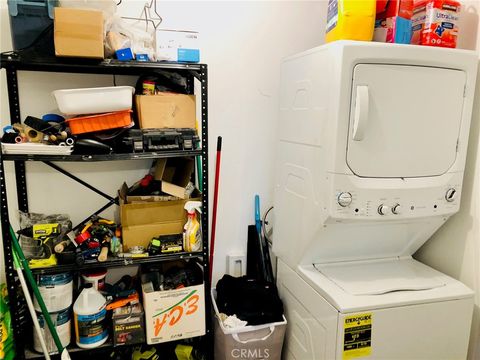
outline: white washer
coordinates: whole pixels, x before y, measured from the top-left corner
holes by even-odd
[[[411,257],[449,217],[459,209],[478,58],[474,52],[405,45],[339,41],[287,58],[282,65],[279,135],[276,170],[275,204],[276,220],[274,251],[278,257],[277,283],[284,303],[289,324],[286,339],[286,359],[305,360],[369,358],[376,359],[465,359],[467,352],[473,305],[473,292],[461,283],[415,260]]]

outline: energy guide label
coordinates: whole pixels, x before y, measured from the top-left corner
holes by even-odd
[[[344,331],[343,354],[343,359],[345,360],[357,358],[370,355],[371,353],[372,316],[372,313],[363,313],[347,316],[344,320]]]

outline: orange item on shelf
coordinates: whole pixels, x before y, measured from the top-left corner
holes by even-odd
[[[72,118],[67,120],[69,126],[72,134],[75,135],[92,132],[105,130],[123,127],[127,126],[131,124],[131,116],[132,110],[127,110],[116,112],[108,113],[78,117]]]
[[[421,37],[421,44],[424,45],[452,48],[456,47],[458,32],[458,25],[461,5],[460,2],[453,0],[429,0],[426,5],[426,14],[425,25]]]

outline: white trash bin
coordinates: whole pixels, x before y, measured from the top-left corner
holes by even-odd
[[[281,360],[282,349],[287,322],[283,315],[283,321],[261,325],[247,326],[237,329],[233,329],[225,328],[219,317],[219,313],[216,301],[216,289],[212,287],[211,292],[212,302],[215,314],[214,325],[215,337],[214,344],[215,360],[233,360],[237,359],[254,360]]]

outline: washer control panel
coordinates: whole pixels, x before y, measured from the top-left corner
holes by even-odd
[[[409,218],[443,215],[449,215],[454,213],[459,210],[461,187],[459,184],[449,184],[448,186],[427,188],[407,189],[355,189],[350,188],[338,189],[333,195],[333,217],[341,219],[369,218],[370,219],[387,219],[392,220],[396,219]]]

